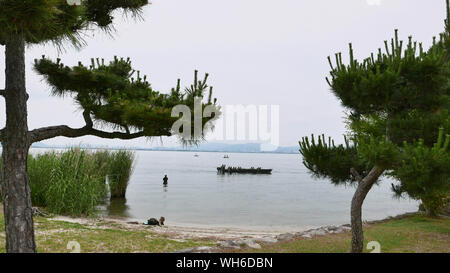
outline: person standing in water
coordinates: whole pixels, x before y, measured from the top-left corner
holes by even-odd
[[[166,174],[163,179],[163,185],[166,186],[168,185],[168,178]]]

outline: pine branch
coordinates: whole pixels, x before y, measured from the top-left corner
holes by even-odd
[[[113,132],[107,132],[95,129],[91,127],[86,126],[81,128],[72,128],[65,125],[58,126],[54,126],[46,127],[34,130],[29,132],[30,143],[33,143],[60,136],[71,138],[75,138],[89,135],[109,139],[117,139],[128,140],[137,138],[145,136],[149,136],[143,131],[140,131],[135,133]],[[169,136],[169,134],[164,134],[158,133],[157,136],[164,135]]]
[[[93,122],[89,111],[87,110],[86,109],[83,113],[83,116],[86,123],[86,127],[91,128],[93,128]]]
[[[87,128],[94,128],[93,121],[111,126],[131,136],[131,129],[145,132],[146,136],[165,136],[170,134],[171,128],[176,119],[171,114],[173,107],[180,105],[186,105],[193,110],[195,103],[195,96],[203,96],[208,88],[207,82],[208,74],[200,81],[198,77],[198,71],[195,72],[193,86],[182,93],[179,79],[176,87],[168,94],[153,90],[145,76],[141,77],[140,73],[133,69],[129,58],[121,58],[115,57],[110,63],[105,63],[103,59],[92,59],[89,66],[80,63],[73,67],[64,66],[59,59],[52,61],[43,56],[40,60],[36,60],[34,67],[37,72],[45,77],[47,81],[52,87],[53,95],[60,95],[71,94],[77,103],[83,110],[82,114]],[[216,102],[214,98],[214,106],[216,110],[214,120],[220,113],[220,109],[216,106]],[[209,89],[208,105],[212,103],[212,89]],[[203,118],[201,122],[207,122],[208,118]]]
[[[354,168],[352,168],[351,167],[350,172],[359,183],[361,183],[363,178],[361,176],[358,171]]]
[[[28,44],[31,43],[53,42],[59,47],[63,47],[63,42],[68,41],[78,48],[84,45],[83,32],[90,29],[92,26],[96,26],[110,34],[115,29],[112,25],[115,13],[120,10],[125,14],[131,14],[131,16],[138,19],[142,19],[142,15],[143,7],[149,4],[147,0],[106,0],[82,1],[82,8],[77,5],[70,5],[64,1],[44,1],[0,1],[0,36],[0,44],[4,44],[5,37],[15,33],[23,33]]]

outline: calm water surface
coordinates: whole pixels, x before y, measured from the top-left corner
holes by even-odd
[[[354,187],[333,186],[329,181],[313,179],[301,163],[301,155],[289,154],[246,154],[235,153],[229,154],[229,159],[223,159],[224,153],[198,153],[199,157],[195,157],[193,152],[153,152],[139,151],[134,173],[127,191],[126,199],[114,201],[108,205],[103,213],[110,216],[119,216],[141,221],[154,217],[165,216],[167,224],[197,225],[263,229],[294,229],[325,225],[350,223],[349,212],[350,202],[354,191]],[[409,200],[392,198],[392,193],[390,187],[391,181],[384,180],[380,185],[373,188],[369,194],[364,205],[363,214],[364,220],[376,220],[406,212],[417,211],[418,203]],[[215,168],[222,164],[234,166],[273,168],[273,175],[218,175]],[[162,180],[165,173],[169,178],[168,187],[163,187]]]

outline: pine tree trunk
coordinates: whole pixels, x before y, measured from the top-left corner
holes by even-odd
[[[6,125],[3,131],[2,138],[2,157],[3,161],[2,180],[2,188],[5,222],[6,244],[6,251],[12,253],[20,253],[35,252],[36,250],[34,235],[30,189],[27,171],[27,160],[30,143],[29,144],[27,118],[27,101],[28,97],[25,86],[25,43],[23,38],[19,35],[9,39],[6,43],[6,83],[5,94],[6,116]]]
[[[368,193],[372,187],[378,179],[382,174],[384,170],[376,165],[369,173],[369,174],[360,181],[351,202],[351,224],[352,232],[351,253],[359,253],[363,252],[364,244],[364,240],[362,220],[362,206],[365,199]]]

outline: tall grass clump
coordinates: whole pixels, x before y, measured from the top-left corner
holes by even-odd
[[[60,152],[51,151],[35,155],[29,155],[28,160],[28,173],[30,182],[32,205],[40,207],[46,207],[48,211],[57,214],[63,214],[76,216],[93,214],[95,207],[105,202],[108,190],[106,180],[108,176],[109,187],[110,185],[111,198],[118,197],[124,197],[133,169],[133,164],[135,157],[134,152],[122,150],[113,152],[106,150],[98,150],[94,151],[82,150],[78,148],[74,148]],[[0,157],[0,169],[2,164]]]
[[[33,155],[29,154],[28,159],[28,174],[30,182],[31,196],[33,206],[37,206],[42,207],[47,206],[46,199],[46,194],[51,176],[52,172],[55,167],[59,162],[59,154],[53,151],[43,154]]]
[[[109,167],[112,154],[110,151],[106,150],[95,150],[97,151],[91,153],[90,156],[92,156],[94,160],[94,168],[97,169],[98,175],[104,177],[106,183],[106,178],[109,173],[110,165]]]
[[[105,180],[102,169],[98,169],[98,163],[93,155],[88,152],[78,149],[72,149],[59,154],[58,162],[51,171],[45,194],[45,201],[47,209],[56,214],[85,215],[91,214],[95,210],[95,206],[104,201],[107,192]],[[35,182],[30,180],[32,184]]]
[[[109,182],[110,193],[112,198],[121,198],[125,197],[126,192],[129,181],[134,168],[133,163],[135,159],[135,153],[131,151],[124,150],[120,150],[110,154],[109,165],[108,184]]]

